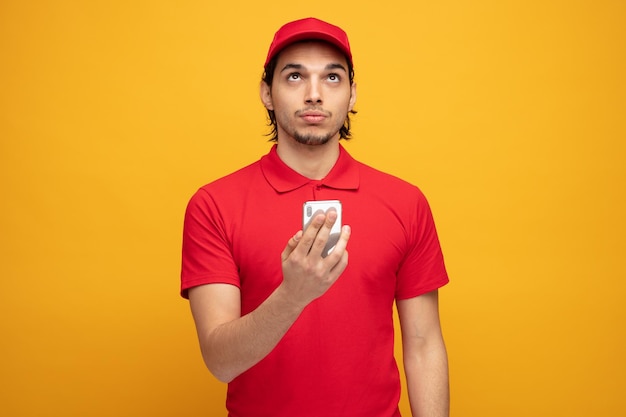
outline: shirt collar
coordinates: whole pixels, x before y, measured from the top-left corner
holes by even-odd
[[[359,188],[359,173],[358,164],[340,144],[339,147],[340,151],[338,159],[333,167],[326,177],[321,180],[312,180],[298,173],[285,164],[280,158],[277,153],[277,145],[275,144],[271,149],[269,153],[261,158],[260,163],[261,169],[267,181],[276,191],[281,193],[292,191],[305,185],[313,183],[330,188],[349,190],[354,190]]]

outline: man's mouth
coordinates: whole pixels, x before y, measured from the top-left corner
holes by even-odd
[[[297,115],[306,122],[311,124],[315,124],[323,122],[328,116],[325,112],[321,111],[313,110],[306,110],[304,111],[300,111]]]

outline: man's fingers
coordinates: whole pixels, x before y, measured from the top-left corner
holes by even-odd
[[[310,255],[316,257],[322,255],[329,240],[331,230],[338,216],[336,210],[331,208],[325,215],[321,210],[314,215],[306,226],[305,230],[299,232],[289,240],[282,255],[283,262],[294,252],[298,252],[302,256]],[[337,239],[337,235],[333,238]]]
[[[303,256],[307,255],[311,249],[317,237],[320,230],[323,226],[325,221],[326,216],[320,211],[319,213],[314,215],[304,231],[296,249],[301,252]]]
[[[331,230],[337,218],[337,212],[333,209],[329,209],[326,214],[321,225],[320,225],[316,235],[309,252],[313,256],[323,256],[327,255],[324,252],[329,239]]]

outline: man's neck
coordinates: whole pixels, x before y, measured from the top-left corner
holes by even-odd
[[[284,141],[278,140],[277,153],[281,160],[292,169],[302,175],[310,179],[317,180],[321,180],[328,174],[335,164],[339,156],[339,139],[335,138],[323,145],[304,145],[289,139]]]

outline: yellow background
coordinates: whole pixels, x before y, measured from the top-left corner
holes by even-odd
[[[258,84],[267,48],[275,30],[287,20],[313,15],[343,26],[351,36],[359,91],[353,141],[345,145],[356,158],[420,185],[432,204],[452,281],[441,293],[442,320],[450,356],[453,417],[578,416],[626,416],[626,312],[625,299],[626,131],[626,3],[620,0],[577,1],[501,0],[388,1],[380,3],[298,2],[128,1],[5,1],[0,1],[0,416],[223,416],[225,388],[203,368],[187,303],[177,296],[182,215],[188,198],[199,186],[255,160],[267,151],[265,113],[258,99]],[[409,415],[405,398],[401,409]]]

